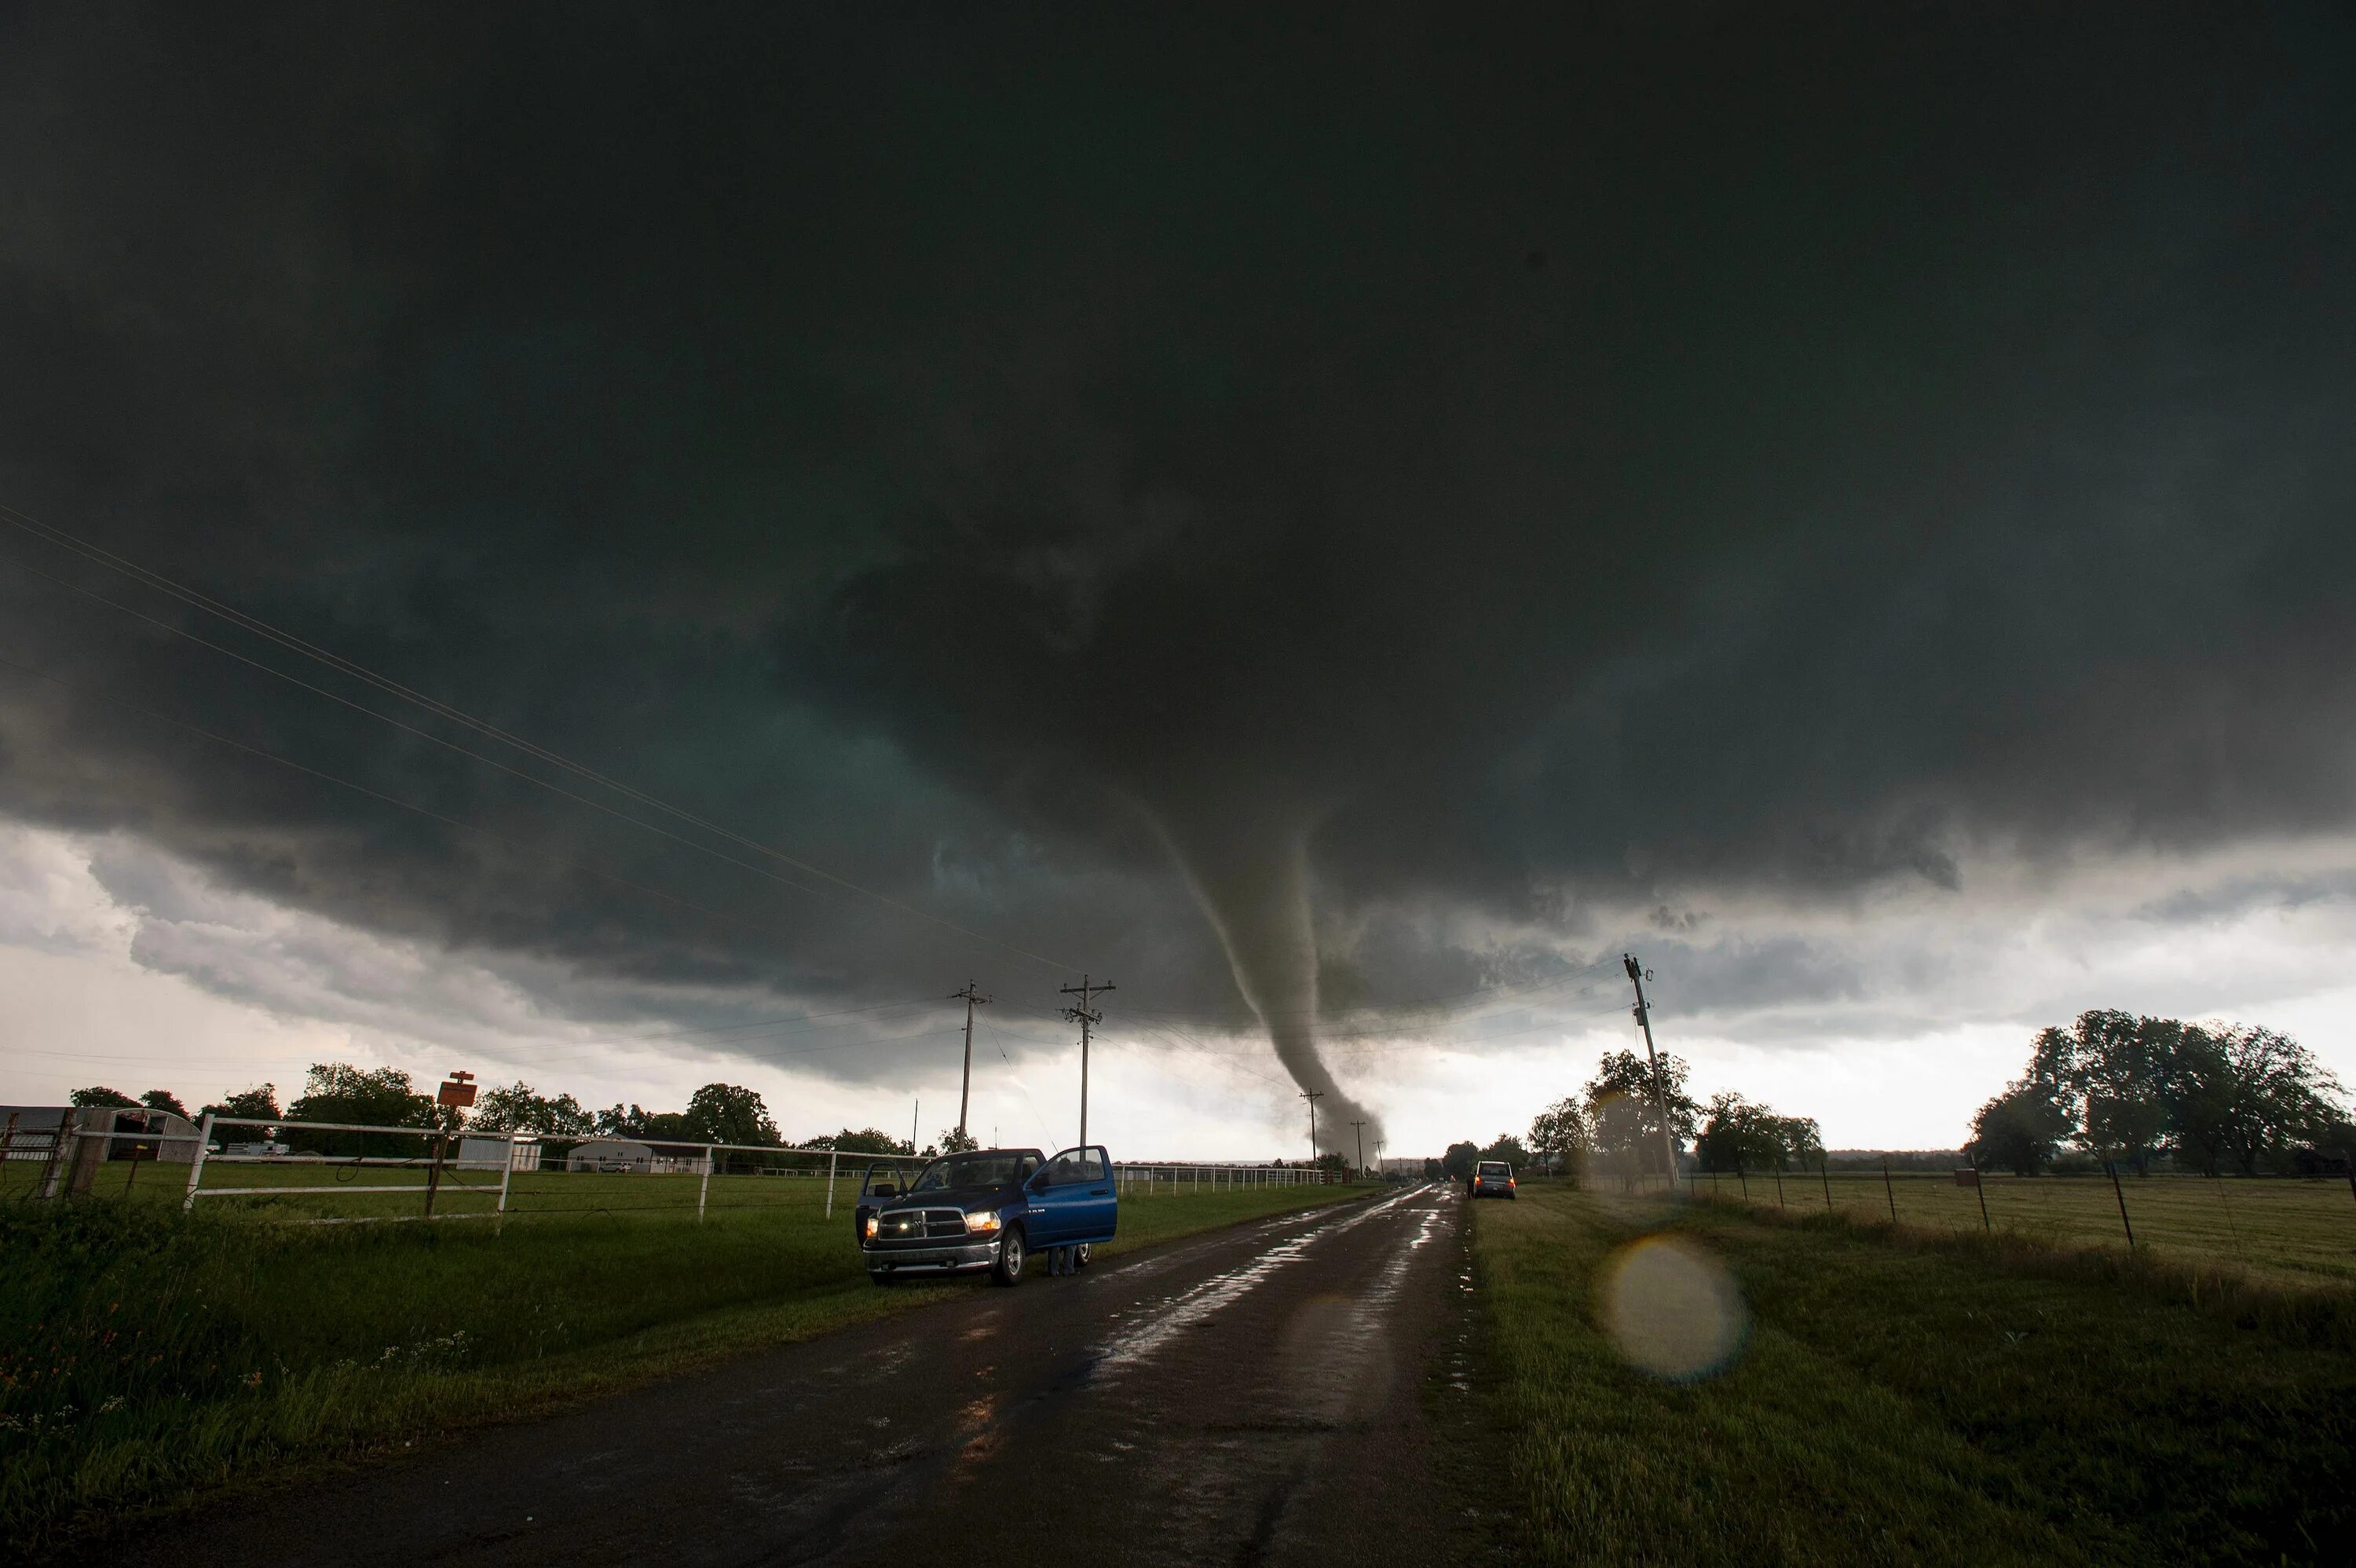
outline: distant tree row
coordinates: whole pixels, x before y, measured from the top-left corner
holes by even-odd
[[[2069,1028],[2046,1028],[2034,1038],[2028,1069],[1975,1115],[1967,1150],[1982,1164],[2029,1175],[2053,1163],[2066,1146],[2147,1171],[2155,1157],[2212,1175],[2228,1167],[2254,1176],[2262,1168],[2289,1171],[2323,1157],[2347,1157],[2356,1145],[2340,1083],[2293,1038],[2258,1026],[2213,1022],[2201,1024],[2099,1008],[2083,1013]]]
[[[1525,1139],[1504,1134],[1484,1148],[1470,1141],[1451,1145],[1436,1173],[1463,1180],[1480,1159],[1503,1159],[1516,1166],[1572,1177],[1599,1172],[1617,1176],[1626,1182],[1666,1170],[1671,1157],[1662,1144],[1663,1110],[1676,1159],[1693,1150],[1702,1169],[1782,1168],[1820,1160],[1824,1153],[1819,1127],[1812,1118],[1787,1116],[1734,1093],[1720,1093],[1703,1107],[1688,1093],[1689,1064],[1673,1054],[1659,1054],[1656,1065],[1631,1049],[1605,1053],[1581,1092],[1548,1105],[1533,1119]]]
[[[681,1112],[650,1112],[633,1103],[592,1113],[571,1093],[544,1094],[525,1081],[483,1090],[470,1114],[441,1107],[397,1067],[366,1069],[345,1063],[313,1064],[302,1094],[281,1110],[274,1083],[262,1083],[191,1112],[177,1096],[158,1088],[135,1099],[102,1084],[72,1092],[73,1105],[165,1111],[196,1122],[208,1114],[263,1123],[304,1122],[531,1134],[557,1140],[605,1136],[664,1142],[782,1147],[785,1141],[760,1093],[742,1086],[714,1082],[696,1090]],[[916,1152],[910,1142],[872,1127],[809,1137],[801,1147],[869,1155],[911,1156]],[[408,1152],[361,1147],[369,1135],[288,1135],[291,1144],[337,1153]],[[972,1139],[951,1131],[942,1135],[941,1147],[975,1147]],[[258,1140],[264,1128],[255,1125],[250,1132]],[[395,1142],[379,1135],[373,1142]]]

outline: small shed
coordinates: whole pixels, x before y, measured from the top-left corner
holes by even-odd
[[[455,1164],[465,1168],[498,1170],[504,1165],[517,1172],[537,1171],[540,1168],[541,1149],[536,1138],[525,1137],[461,1136]]]

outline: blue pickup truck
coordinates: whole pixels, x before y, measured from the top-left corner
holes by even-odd
[[[854,1211],[854,1232],[872,1282],[883,1285],[899,1280],[987,1270],[997,1285],[1019,1285],[1033,1253],[1046,1253],[1075,1268],[1086,1264],[1092,1245],[1112,1240],[1117,1227],[1117,1190],[1109,1158],[1102,1145],[1066,1149],[1049,1159],[1035,1149],[989,1149],[954,1154],[928,1162],[903,1189],[894,1173],[878,1165],[868,1172]]]

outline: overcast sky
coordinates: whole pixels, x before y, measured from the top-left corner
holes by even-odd
[[[1759,7],[1697,4],[1546,8],[1287,7],[1283,17],[1125,5],[1098,16],[596,8],[12,6],[0,34],[0,1099],[41,1103],[91,1081],[201,1098],[331,1059],[449,1070],[668,1108],[715,1076],[762,1088],[788,1133],[954,1121],[962,983],[997,994],[975,1054],[977,1133],[1068,1143],[1078,1075],[1058,987],[1110,976],[1090,1125],[1124,1156],[1262,1156],[1306,1148],[1300,1084],[1408,1153],[1519,1126],[1634,1037],[1620,952],[1654,968],[1660,1034],[1696,1076],[1820,1118],[1837,1147],[1951,1147],[2044,1025],[2095,1005],[2286,1027],[2356,1083],[2356,27],[2342,6]],[[234,610],[541,748],[482,734],[218,613]]]

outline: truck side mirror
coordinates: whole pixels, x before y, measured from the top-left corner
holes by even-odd
[[[871,1189],[871,1195],[879,1198],[889,1198],[896,1196],[897,1189],[894,1184],[887,1181],[874,1184]]]

